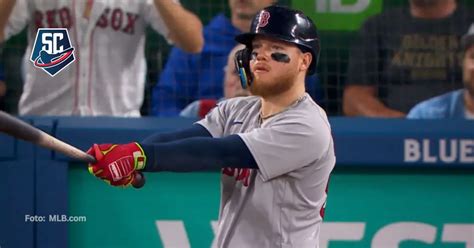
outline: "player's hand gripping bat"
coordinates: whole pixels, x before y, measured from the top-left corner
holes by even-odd
[[[91,163],[95,163],[97,159],[77,148],[58,139],[30,125],[25,122],[2,111],[0,111],[0,131],[16,138],[21,139],[46,148],[59,152],[76,160]],[[132,183],[133,187],[138,188],[142,187],[144,184],[144,177],[141,173],[137,173],[133,182]]]

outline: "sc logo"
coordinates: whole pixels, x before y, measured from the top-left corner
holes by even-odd
[[[54,76],[70,64],[75,61],[74,52],[74,48],[71,43],[67,29],[63,28],[39,28],[35,40],[30,59],[34,66],[43,70],[51,76]]]

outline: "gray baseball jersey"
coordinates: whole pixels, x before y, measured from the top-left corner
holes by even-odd
[[[222,137],[237,133],[242,138],[258,164],[259,170],[223,168],[218,231],[216,239],[219,247],[295,247],[300,248],[309,247],[314,248],[319,246],[319,235],[326,198],[326,193],[329,176],[335,164],[335,157],[330,126],[325,112],[306,94],[303,98],[282,112],[262,122],[259,115],[261,105],[260,98],[255,96],[234,98],[220,103],[203,119],[197,123],[203,126],[215,137]]]
[[[127,117],[140,115],[139,110],[144,98],[144,91],[146,71],[146,63],[144,54],[145,34],[145,27],[149,24],[164,36],[168,36],[168,30],[157,10],[152,0],[95,0],[88,19],[83,18],[86,0],[16,0],[16,4],[10,17],[5,32],[6,38],[21,31],[24,27],[28,25],[28,44],[23,62],[24,82],[23,91],[19,104],[19,112],[23,115],[67,115],[98,116],[102,115]],[[76,61],[64,69],[53,78],[33,65],[29,60],[38,28],[57,28],[55,27],[67,28],[73,46]],[[179,0],[173,0],[178,4]]]

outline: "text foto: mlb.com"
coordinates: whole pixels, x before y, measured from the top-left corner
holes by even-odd
[[[52,214],[48,215],[25,215],[25,219],[24,217],[25,222],[86,222],[87,220],[86,216],[70,216],[63,214]]]

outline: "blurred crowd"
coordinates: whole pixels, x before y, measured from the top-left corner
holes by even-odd
[[[169,117],[178,116],[201,118],[221,100],[250,93],[240,88],[238,75],[233,64],[234,53],[238,48],[234,37],[248,30],[253,16],[261,9],[272,4],[291,5],[291,1],[265,0],[230,0],[217,4],[179,0],[118,0],[114,1],[88,0],[83,1],[61,0],[5,0],[0,2],[0,78],[0,109],[18,115],[93,116],[109,116],[128,117],[151,116]],[[461,0],[384,0],[381,12],[367,18],[357,31],[335,33],[320,30],[321,54],[316,76],[307,78],[306,91],[331,115],[395,118],[451,118],[474,119],[474,14],[474,5]],[[34,66],[30,58],[38,28],[66,28],[75,47],[75,62],[53,77]],[[317,12],[313,21],[318,26]]]

